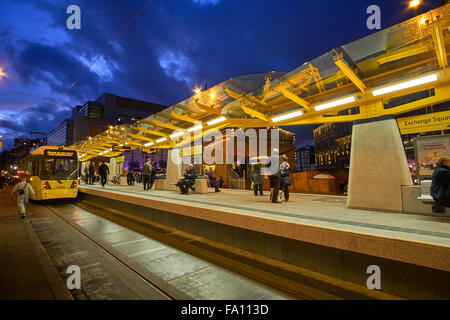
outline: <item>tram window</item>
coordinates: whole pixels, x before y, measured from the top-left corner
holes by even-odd
[[[77,175],[77,160],[69,158],[44,158],[44,168],[43,179],[56,179],[61,180],[70,179],[68,180],[76,179]]]

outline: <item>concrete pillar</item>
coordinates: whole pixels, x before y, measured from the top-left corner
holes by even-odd
[[[168,190],[178,190],[176,186],[173,185],[178,182],[178,180],[182,175],[182,163],[176,164],[172,159],[172,153],[176,151],[172,150],[169,150],[168,152],[167,159],[167,168],[165,185],[165,189]]]
[[[402,204],[401,185],[412,185],[412,179],[409,169],[406,156],[397,123],[390,115],[377,118],[367,119],[355,121],[353,126],[348,193],[347,206],[353,208],[399,212],[402,212]]]

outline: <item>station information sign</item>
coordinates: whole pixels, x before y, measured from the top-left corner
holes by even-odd
[[[396,119],[402,135],[407,134],[422,133],[426,132],[437,131],[450,130],[450,111],[446,111],[442,112],[439,112],[422,115],[403,118]]]

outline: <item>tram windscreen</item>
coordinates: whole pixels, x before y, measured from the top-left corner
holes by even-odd
[[[73,180],[77,179],[78,175],[78,163],[76,153],[73,151],[67,151],[45,150],[44,153],[44,158],[42,178],[50,180]]]

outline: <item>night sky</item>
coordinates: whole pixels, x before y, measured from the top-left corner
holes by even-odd
[[[196,85],[207,83],[210,87],[232,77],[248,73],[291,70],[334,48],[375,32],[366,28],[367,6],[375,4],[382,8],[382,29],[412,17],[416,14],[409,8],[406,0],[215,0],[153,0],[117,40],[113,40],[131,18],[137,14],[148,0],[74,0],[66,1],[44,0],[0,0],[0,66],[7,75],[0,82],[0,135],[3,135],[4,149],[11,148],[14,137],[27,136],[28,131],[42,131],[47,133],[71,115],[70,111],[75,106],[95,99],[105,92],[142,100],[171,105],[191,96]],[[77,4],[81,9],[81,30],[67,30],[67,6]],[[311,127],[289,128],[296,132],[298,147],[312,141]],[[440,0],[425,0],[423,11],[440,6]],[[80,75],[84,75],[72,89],[67,90]],[[98,55],[97,63],[88,68]],[[107,50],[100,55],[107,44]]]

